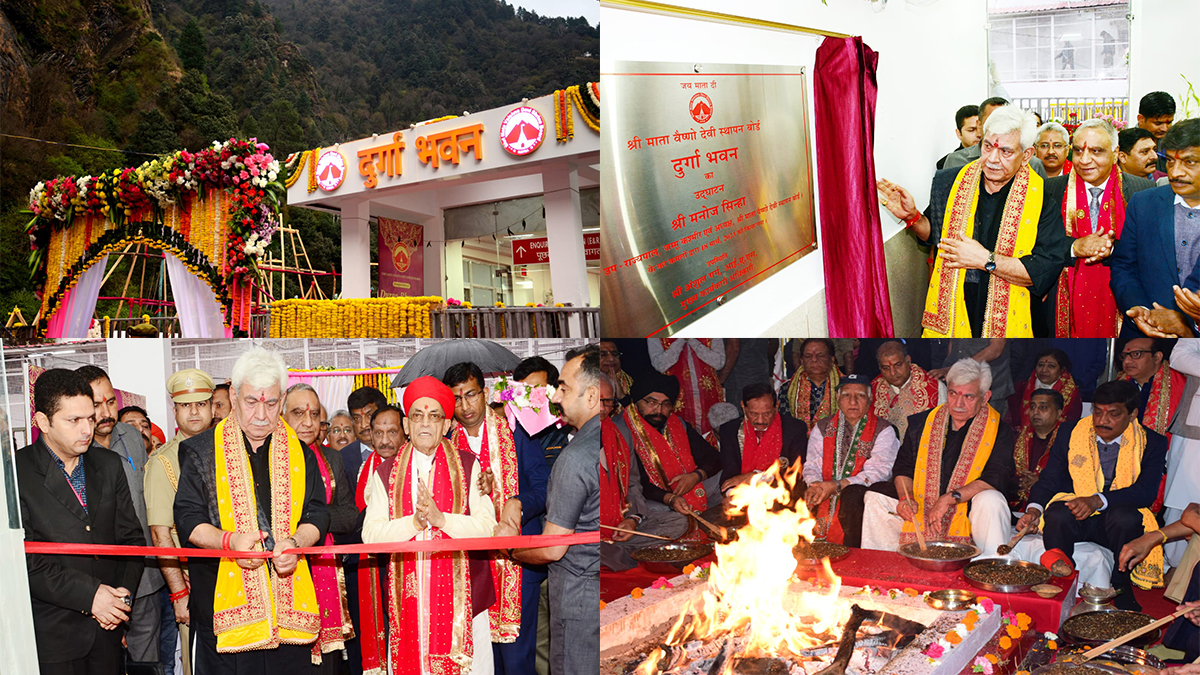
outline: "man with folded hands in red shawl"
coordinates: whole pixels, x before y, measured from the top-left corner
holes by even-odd
[[[1110,281],[1109,259],[1123,231],[1127,201],[1137,192],[1155,187],[1149,179],[1123,173],[1116,163],[1119,146],[1117,131],[1104,119],[1090,119],[1079,125],[1072,137],[1072,165],[1068,173],[1046,180],[1045,187],[1047,197],[1060,204],[1063,227],[1072,244],[1067,264],[1061,271],[1055,288],[1047,295],[1046,302],[1054,307],[1047,317],[1053,319],[1052,334],[1060,338],[1117,338],[1123,317],[1118,309]]]
[[[682,514],[702,512],[720,500],[719,485],[721,466],[719,454],[700,434],[696,429],[673,412],[681,388],[676,378],[652,371],[635,380],[632,388],[633,404],[624,410],[616,426],[637,459],[635,463],[648,510],[655,511],[670,509]]]
[[[406,443],[396,456],[380,464],[368,478],[363,538],[365,543],[431,541],[492,536],[497,522],[492,500],[479,489],[479,463],[471,452],[458,450],[444,437],[453,424],[454,395],[448,386],[427,375],[412,382],[404,393]],[[492,674],[493,664],[488,608],[496,601],[491,571],[486,558],[475,558],[464,551],[393,553],[388,564],[387,607],[391,671],[400,675],[436,673],[440,675]]]
[[[900,443],[894,427],[887,421],[876,416],[872,408],[867,377],[851,373],[841,379],[837,391],[838,410],[832,415],[818,421],[809,437],[803,474],[807,485],[805,500],[817,523],[813,533],[816,540],[837,543],[856,548],[861,546],[863,505],[867,488],[872,484],[890,479],[892,468]]]

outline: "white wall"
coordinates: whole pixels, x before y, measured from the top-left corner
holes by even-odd
[[[912,192],[921,208],[926,204],[936,160],[957,146],[953,115],[960,106],[986,99],[986,0],[943,0],[927,7],[910,6],[902,0],[891,0],[882,12],[876,12],[866,0],[831,0],[827,7],[814,0],[757,0],[751,3],[728,0],[695,0],[681,3],[701,9],[862,36],[866,45],[879,52],[875,158],[877,175],[902,184]],[[602,6],[601,72],[614,72],[617,60],[796,65],[807,67],[808,100],[812,106],[812,69],[821,37],[648,14]],[[816,250],[713,311],[679,333],[684,336],[759,336],[825,288],[820,249]],[[903,226],[883,210],[883,235],[885,240],[900,232]],[[815,127],[809,110],[810,136],[815,144]],[[816,167],[815,147],[811,151],[812,166]],[[813,176],[819,193],[820,175]]]
[[[149,340],[123,339],[111,339],[106,341],[109,365],[107,372],[114,388],[146,395],[146,410],[151,420],[161,428],[168,440],[173,437],[175,430],[174,410],[166,390],[166,380],[173,373],[171,353],[171,338],[158,338]]]
[[[1138,103],[1145,94],[1152,91],[1166,91],[1175,98],[1177,107],[1176,121],[1184,119],[1178,96],[1186,91],[1186,85],[1181,75],[1186,75],[1200,94],[1200,49],[1195,48],[1196,28],[1200,23],[1200,3],[1196,0],[1131,0],[1133,18],[1130,49],[1130,118],[1135,124]],[[1200,110],[1193,104],[1192,117],[1200,117]]]

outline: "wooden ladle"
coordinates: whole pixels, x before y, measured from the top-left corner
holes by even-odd
[[[1035,527],[1038,521],[1034,519],[1014,535],[1007,544],[998,547],[997,552],[1000,555],[1006,555],[1011,552],[1013,548],[1020,540],[1024,536]]]

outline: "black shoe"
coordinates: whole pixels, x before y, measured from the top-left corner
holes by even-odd
[[[1134,595],[1132,586],[1131,587],[1118,588],[1118,593],[1114,598],[1113,603],[1118,609],[1132,611],[1140,611],[1141,607]]]

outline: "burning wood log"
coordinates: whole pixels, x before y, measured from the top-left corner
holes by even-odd
[[[708,671],[708,675],[725,675],[732,667],[732,661],[733,645],[734,639],[730,635],[723,643],[720,651]]]
[[[845,675],[851,660],[857,639],[857,634],[860,626],[870,613],[862,608],[857,604],[853,604],[851,610],[851,615],[845,626],[839,645],[837,653],[832,663],[826,668],[820,671],[815,675]]]

